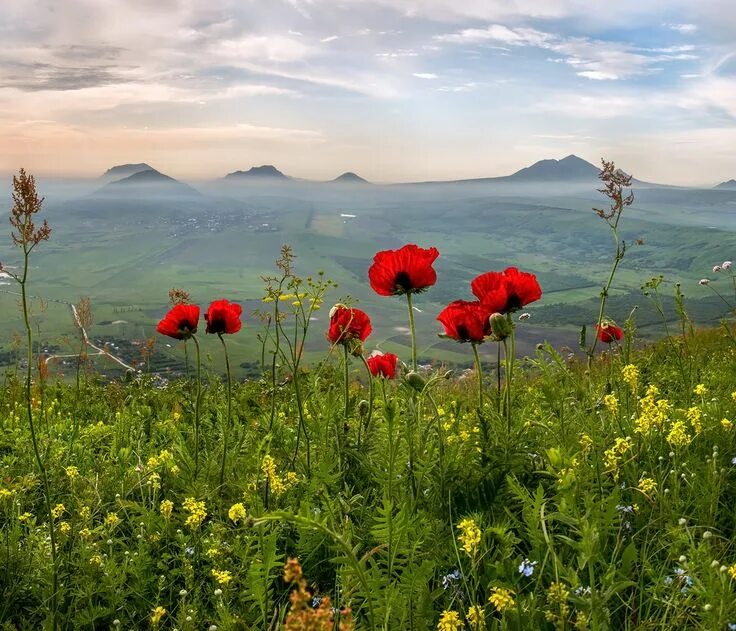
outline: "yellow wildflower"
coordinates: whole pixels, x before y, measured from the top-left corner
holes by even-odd
[[[119,524],[121,520],[117,513],[113,512],[109,512],[106,517],[104,521],[105,526],[111,529],[115,528]]]
[[[462,545],[462,547],[469,556],[473,556],[475,553],[481,541],[481,530],[473,519],[465,518],[457,525],[461,532],[458,538]]]
[[[579,443],[583,454],[587,454],[591,451],[593,444],[593,440],[587,433],[582,433],[579,439]]]
[[[458,612],[451,610],[444,610],[437,625],[437,631],[461,631],[462,625]]]
[[[689,408],[686,412],[686,418],[691,424],[696,435],[702,431],[702,411],[697,407],[694,406]]]
[[[244,505],[241,503],[237,503],[232,505],[228,512],[229,519],[236,523],[245,519],[247,515]]]
[[[171,516],[173,511],[174,505],[172,501],[167,499],[168,500],[163,500],[160,504],[160,513],[164,518],[167,522]]]
[[[231,572],[226,570],[222,570],[212,569],[211,574],[219,585],[226,585],[231,582],[233,577]]]
[[[618,400],[614,394],[608,394],[603,397],[603,403],[607,410],[612,414],[616,414],[618,411]]]
[[[708,392],[708,388],[703,384],[697,384],[693,391],[697,396],[705,396]]]
[[[94,554],[89,560],[89,564],[95,565],[99,567],[102,563],[103,561],[102,557],[98,554]]]
[[[515,606],[514,593],[513,591],[502,587],[492,587],[489,602],[501,613]]]
[[[80,538],[84,539],[88,539],[91,535],[91,531],[86,526],[79,531],[79,534]]]
[[[485,631],[486,627],[485,612],[483,608],[479,605],[472,605],[469,609],[466,617],[469,623],[471,631]]]
[[[59,503],[52,508],[51,512],[52,516],[54,519],[58,519],[66,510],[64,505],[60,503]]]
[[[633,446],[631,440],[628,438],[616,438],[614,445],[604,452],[604,459],[607,471],[613,474],[614,478],[618,480],[620,460]]]
[[[66,476],[70,479],[74,479],[79,476],[79,471],[77,467],[75,466],[69,466],[65,468],[65,470]]]
[[[65,521],[63,521],[59,523],[59,532],[64,535],[68,535],[70,533],[71,529],[69,522]]]
[[[569,597],[569,591],[563,583],[555,582],[549,586],[547,593],[547,600],[548,608],[545,612],[545,617],[548,621],[553,623],[557,628],[564,628],[570,610],[567,601]]]
[[[152,611],[151,618],[151,624],[154,626],[158,626],[162,618],[167,614],[167,610],[160,606],[156,606]]]
[[[729,419],[725,418],[723,418],[720,423],[722,427],[726,430],[730,430],[733,428],[733,424]]]
[[[184,499],[183,505],[184,509],[191,514],[185,521],[185,525],[186,525],[193,529],[199,528],[207,515],[206,505],[204,501],[198,501],[191,497]]]
[[[81,520],[85,521],[90,518],[91,514],[91,508],[87,506],[83,506],[83,507],[79,509],[79,516]]]
[[[667,436],[667,440],[670,445],[674,447],[686,446],[690,443],[692,439],[686,431],[684,421],[676,421],[672,426]]]
[[[657,487],[657,483],[651,478],[646,477],[640,480],[637,489],[645,495],[649,496],[653,496],[656,492]]]
[[[0,488],[0,501],[6,500],[11,498],[14,494],[14,492],[8,489],[2,488]]]
[[[736,391],[734,391],[731,393],[731,397],[733,401],[736,401]]]
[[[20,514],[18,518],[18,520],[22,523],[24,523],[30,520],[33,516],[30,512],[25,512],[21,514]]]
[[[736,564],[734,564],[729,567],[727,571],[730,578],[736,580]]]
[[[639,373],[639,369],[635,365],[631,364],[626,364],[622,369],[622,377],[624,381],[629,387],[632,391],[636,391],[638,385]]]

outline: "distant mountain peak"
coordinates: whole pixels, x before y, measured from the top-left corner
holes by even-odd
[[[98,194],[125,195],[150,192],[155,194],[170,195],[184,195],[188,196],[197,195],[200,193],[188,185],[149,167],[148,169],[142,170],[108,183],[99,190]]]
[[[573,154],[571,154],[561,159],[547,159],[541,160],[508,176],[508,180],[519,180],[538,181],[553,180],[557,181],[566,180],[587,180],[597,178],[600,171],[599,167]]]
[[[369,184],[369,181],[360,176],[353,172],[346,172],[331,181],[334,183],[344,183],[365,184]]]
[[[154,171],[155,169],[146,163],[132,163],[128,164],[117,165],[110,168],[101,176],[102,178],[110,181],[124,178],[133,174],[149,170]]]
[[[719,184],[714,187],[715,189],[719,189],[736,190],[736,179],[730,179]]]
[[[226,175],[226,178],[237,178],[248,177],[265,178],[290,179],[273,165],[262,165],[260,166],[255,166],[246,171],[239,170]]]

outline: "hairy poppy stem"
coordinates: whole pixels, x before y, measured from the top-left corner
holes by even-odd
[[[415,373],[417,370],[417,355],[416,336],[412,296],[410,292],[406,292],[408,308],[412,348],[412,368]]]
[[[194,456],[195,454],[195,480],[198,476],[199,468],[199,452],[200,444],[199,436],[200,414],[201,384],[201,366],[200,347],[197,339],[195,335],[191,335],[191,339],[195,342],[197,364],[196,379],[197,389],[196,387],[195,410],[195,417],[194,421],[195,439]]]
[[[229,439],[229,435],[231,427],[232,399],[232,384],[231,371],[227,347],[222,333],[217,333],[223,347],[225,357],[227,376],[227,416],[223,434],[223,448],[219,484],[221,495],[224,494],[224,480]]]
[[[366,370],[369,386],[369,407],[365,426],[366,438],[372,418],[374,405],[374,379],[367,361],[362,353],[360,356]]]
[[[479,409],[482,413],[484,403],[483,390],[483,375],[481,363],[477,347],[477,343],[471,343],[474,355],[478,379],[478,399]]]
[[[344,356],[344,418],[347,423],[349,413],[349,365],[348,350],[347,345],[343,344]]]

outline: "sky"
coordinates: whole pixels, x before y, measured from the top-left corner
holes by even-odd
[[[575,154],[596,163],[604,156],[642,180],[688,185],[711,184],[736,176],[736,13],[730,0],[273,0],[0,0],[0,173],[12,173],[22,166],[40,176],[97,176],[113,165],[143,161],[174,177],[192,181],[214,178],[255,165],[273,164],[290,176],[328,180],[347,170],[383,182],[480,177],[508,174],[537,160]]]

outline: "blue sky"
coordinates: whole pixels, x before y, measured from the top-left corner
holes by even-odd
[[[351,169],[377,182],[503,175],[539,159],[575,153],[594,162],[604,155],[642,179],[684,184],[712,183],[736,176],[736,16],[731,0],[621,0],[617,3],[575,0],[140,0],[3,0],[0,29],[0,171],[12,172],[22,165],[42,175],[97,175],[115,163],[146,161],[177,178],[202,179],[269,162],[294,176],[327,179]]]

